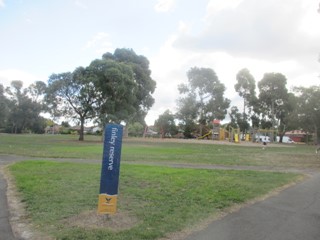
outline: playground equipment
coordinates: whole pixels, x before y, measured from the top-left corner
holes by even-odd
[[[229,129],[229,141],[231,142],[240,143],[240,129],[238,128],[234,128],[230,126]]]
[[[240,132],[240,128],[237,128],[229,127],[227,131],[225,128],[221,128],[218,124],[214,124],[213,128],[207,132],[202,136],[198,137],[198,139],[206,139],[204,138],[215,140],[224,140],[228,139],[230,141],[228,142],[240,143],[241,139],[247,141],[258,142],[262,142],[264,139],[268,142],[274,142],[276,137],[278,134],[278,130],[270,129],[252,129],[250,132],[246,133],[242,133]]]
[[[211,135],[212,137],[212,130],[210,130],[210,131],[202,136],[198,137],[198,139],[201,139],[208,138],[208,140]]]
[[[225,138],[225,129],[221,128],[214,128],[214,130],[211,130],[202,136],[198,137],[198,139],[203,139],[205,138],[215,140],[224,140]]]
[[[229,135],[225,128],[217,127],[212,127],[214,128],[202,136],[198,137],[198,139],[206,139],[204,138],[215,140],[225,140],[228,135]]]

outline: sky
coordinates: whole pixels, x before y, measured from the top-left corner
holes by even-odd
[[[231,100],[231,106],[235,105],[241,109],[242,100],[235,91],[236,75],[242,68],[247,68],[254,77],[256,82],[260,81],[265,73],[278,72],[286,76],[289,91],[294,86],[308,86],[319,85],[320,65],[320,9],[319,0],[156,0],[0,0],[0,83],[7,87],[14,80],[22,80],[25,88],[35,81],[47,81],[51,74],[71,71],[80,66],[86,67],[95,59],[100,58],[106,52],[113,53],[116,48],[131,48],[139,55],[145,56],[150,62],[151,77],[157,82],[157,87],[153,95],[155,101],[146,118],[147,124],[152,125],[159,115],[168,109],[173,113],[176,112],[176,103],[179,96],[177,86],[188,81],[186,73],[193,67],[213,69],[222,83],[226,86],[225,96]]]

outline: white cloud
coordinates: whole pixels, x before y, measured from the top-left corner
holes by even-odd
[[[0,0],[0,8],[5,7],[5,5],[4,0]]]
[[[313,54],[318,52],[320,39],[319,22],[319,17],[316,11],[317,5],[309,2],[305,3],[299,0],[271,0],[265,1],[243,0],[240,2],[235,0],[230,2],[235,4],[227,7],[218,3],[220,11],[210,11],[210,6],[205,19],[206,29],[201,33],[195,36],[191,35],[187,36],[183,36],[177,39],[176,46],[183,48],[193,49],[195,51],[224,51],[234,56],[261,58],[261,59],[284,60],[289,57],[293,57]],[[311,13],[313,8],[313,13],[311,16],[305,15],[306,10]],[[313,33],[312,36],[304,34],[307,31]]]
[[[304,16],[301,20],[298,26],[298,30],[301,31],[301,32],[310,35],[307,37],[315,37],[319,36],[320,14],[319,16],[320,10],[318,13],[317,10],[317,2],[319,1],[314,1],[313,4],[308,3],[310,4],[305,3],[304,12],[305,12]],[[319,5],[319,11],[320,9],[320,3]]]
[[[216,73],[219,79],[226,87],[225,97],[231,99],[231,106],[235,105],[242,109],[243,102],[234,89],[236,81],[236,74],[243,68],[248,68],[257,83],[263,78],[264,73],[273,72],[279,72],[287,76],[287,86],[289,90],[294,86],[310,86],[319,84],[319,65],[317,58],[319,51],[320,34],[319,24],[315,24],[320,18],[317,13],[317,5],[308,4],[295,0],[287,0],[281,1],[271,0],[267,3],[251,0],[234,0],[219,6],[220,11],[210,9],[213,15],[209,15],[209,8],[205,19],[206,29],[198,35],[194,35],[187,23],[180,21],[176,33],[168,37],[156,56],[150,58],[152,76],[157,82],[157,88],[154,95],[156,101],[146,119],[147,124],[153,124],[155,119],[167,109],[175,113],[176,101],[179,97],[177,85],[187,81],[186,73],[192,66],[212,68]],[[307,16],[303,16],[306,10],[308,12]]]
[[[99,32],[90,39],[86,44],[84,48],[86,50],[90,49],[91,50],[100,55],[106,52],[109,52],[113,50],[112,43],[109,38],[110,38],[108,34],[104,32]]]
[[[15,80],[20,80],[24,83],[24,87],[28,87],[28,86],[36,81],[42,81],[46,82],[47,78],[46,77],[36,76],[30,73],[26,72],[22,70],[16,69],[2,69],[4,70],[0,70],[0,83],[4,85],[5,86],[10,86],[11,82]]]
[[[214,14],[226,9],[232,9],[238,7],[238,5],[244,0],[223,0],[225,1],[210,0],[207,5],[207,10],[206,8],[207,14],[207,16],[211,16],[214,15]]]
[[[79,0],[77,0],[74,2],[76,6],[82,9],[87,9],[88,8],[86,4]]]
[[[173,9],[175,2],[175,0],[158,0],[158,1],[154,8],[157,12],[167,12]]]

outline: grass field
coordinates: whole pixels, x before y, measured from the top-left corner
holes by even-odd
[[[28,214],[34,225],[41,231],[57,239],[135,239],[158,239],[193,226],[231,206],[244,203],[252,199],[266,194],[275,189],[298,179],[301,175],[293,173],[262,171],[187,169],[162,166],[171,163],[186,164],[198,166],[206,165],[249,166],[259,166],[269,168],[320,169],[320,160],[315,156],[313,147],[296,145],[286,146],[269,144],[264,151],[260,145],[213,144],[203,141],[183,141],[143,139],[124,139],[121,164],[118,214],[110,218],[99,217],[96,213],[99,187],[102,147],[101,137],[87,136],[84,142],[77,142],[77,136],[58,135],[0,135],[0,154],[11,154],[35,157],[40,159],[20,162],[10,166],[10,170],[16,180],[16,184]],[[75,161],[65,163],[41,160],[47,158],[73,158]],[[87,159],[82,161],[76,159]]]
[[[198,223],[221,210],[236,204],[243,203],[248,200],[265,194],[297,178],[298,174],[288,173],[256,172],[252,171],[176,169],[165,167],[122,164],[121,171],[119,197],[119,211],[121,218],[118,223],[124,227],[114,231],[113,225],[108,226],[108,220],[102,218],[98,219],[94,218],[97,207],[100,167],[96,164],[61,163],[45,161],[24,161],[9,167],[15,177],[18,188],[22,195],[22,201],[26,203],[27,209],[34,224],[38,229],[51,235],[58,239],[133,239],[137,240],[146,239],[157,239],[190,226],[194,226]],[[92,219],[83,223],[83,219]]]
[[[314,146],[298,145],[283,145],[269,144],[266,150],[262,150],[261,144],[251,144],[250,146],[243,144],[202,144],[209,141],[200,140],[198,141],[191,140],[182,141],[142,139],[124,139],[122,154],[122,161],[148,164],[153,163],[181,163],[202,164],[225,165],[256,166],[262,166],[292,168],[320,168],[319,163],[319,158],[315,155]],[[77,141],[77,136],[71,135],[0,135],[0,154],[12,154],[35,157],[58,158],[76,158],[97,160],[101,160],[103,145],[99,136],[86,136],[86,141],[82,142]]]

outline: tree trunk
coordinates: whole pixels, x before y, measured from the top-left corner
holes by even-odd
[[[128,123],[126,123],[123,129],[124,129],[123,133],[123,137],[126,138],[128,138],[129,137],[128,132],[129,134],[128,127]]]
[[[164,139],[165,137],[165,133],[163,127],[161,125],[161,138]]]
[[[79,137],[79,141],[83,141],[84,139],[84,118],[81,118],[80,121],[80,126]]]
[[[318,125],[314,124],[314,145],[317,145],[318,143],[318,133],[317,126]]]

